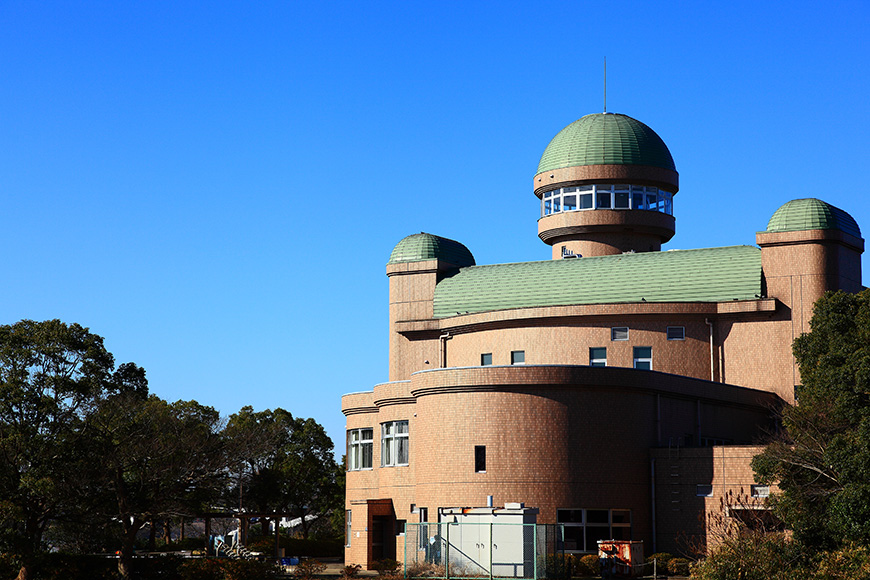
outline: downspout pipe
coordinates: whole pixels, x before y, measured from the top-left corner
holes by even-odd
[[[446,341],[452,338],[448,331],[439,337],[440,345],[440,368],[447,368],[447,343]]]
[[[715,383],[715,378],[714,365],[715,361],[714,350],[714,330],[713,323],[708,319],[710,318],[705,318],[705,322],[709,328],[709,337],[710,359],[710,381]]]

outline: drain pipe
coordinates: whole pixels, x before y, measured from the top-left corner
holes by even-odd
[[[714,358],[714,332],[713,323],[707,318],[705,318],[705,322],[709,327],[710,360],[711,367],[710,370],[710,381],[713,382],[715,381],[714,367],[715,356]]]
[[[446,341],[452,338],[448,331],[439,337],[440,345],[440,356],[441,354],[440,368],[447,368],[447,343]]]
[[[650,458],[651,480],[651,511],[652,519],[651,517],[652,527],[652,543],[653,553],[657,553],[656,520],[656,489],[655,485],[656,467],[656,462],[655,458]]]

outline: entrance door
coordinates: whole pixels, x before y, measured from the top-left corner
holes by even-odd
[[[390,516],[374,516],[372,522],[371,538],[372,546],[372,560],[376,561],[386,559],[391,559],[395,560],[396,554],[395,526],[396,522],[395,518]]]

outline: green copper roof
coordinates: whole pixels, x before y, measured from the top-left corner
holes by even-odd
[[[856,237],[861,237],[860,229],[853,217],[844,211],[818,199],[812,198],[791,200],[779,208],[773,215],[769,221],[766,232],[779,232],[821,229],[822,230],[839,230]]]
[[[391,254],[388,264],[411,262],[439,259],[458,266],[473,266],[475,262],[473,255],[464,245],[456,241],[426,233],[412,234],[404,238],[396,245]]]
[[[538,166],[537,173],[568,167],[595,165],[637,165],[659,167],[676,171],[673,159],[663,140],[649,127],[641,122],[622,114],[603,113],[587,115],[565,127],[551,141],[544,152]]]
[[[759,248],[752,246],[734,246],[718,248],[642,253],[595,257],[467,267],[437,283],[434,299],[434,316],[440,318],[463,314],[507,309],[567,305],[639,302],[711,302],[754,299],[761,294],[761,254]]]

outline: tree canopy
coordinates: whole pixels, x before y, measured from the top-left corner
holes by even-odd
[[[870,289],[859,294],[829,293],[816,303],[809,333],[803,335],[795,341],[793,350],[799,365],[802,384],[796,388],[797,405],[785,407],[782,414],[783,436],[768,446],[752,463],[761,483],[778,483],[781,492],[771,499],[774,510],[802,543],[815,548],[835,548],[847,541],[870,545]]]
[[[312,514],[323,515],[342,501],[337,486],[338,467],[332,456],[332,442],[315,420],[296,418],[284,410],[255,412],[246,406],[226,424],[215,409],[193,401],[168,402],[149,394],[145,370],[131,362],[116,366],[101,337],[78,325],[53,320],[42,322],[26,320],[0,327],[0,553],[14,556],[19,580],[32,579],[42,554],[59,546],[85,545],[120,552],[118,569],[122,577],[130,577],[134,543],[140,529],[181,516],[193,516],[222,507],[240,511],[291,512],[301,517]]]

